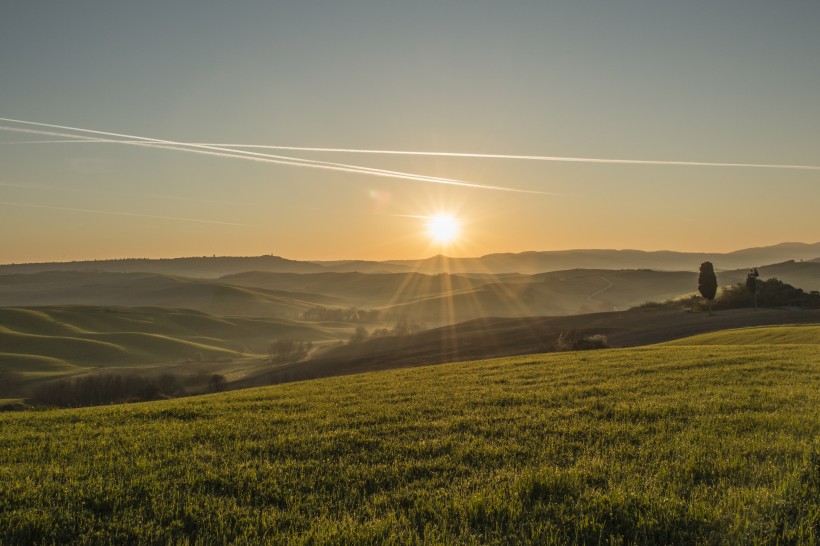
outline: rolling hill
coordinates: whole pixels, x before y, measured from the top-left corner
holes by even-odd
[[[405,336],[393,336],[371,339],[358,343],[334,347],[311,360],[273,370],[265,370],[237,381],[235,388],[358,373],[379,370],[482,358],[549,352],[558,350],[558,338],[564,332],[576,331],[585,336],[603,335],[611,347],[630,347],[654,344],[712,331],[751,326],[793,324],[820,324],[820,311],[767,309],[722,311],[711,317],[701,313],[689,313],[676,309],[633,309],[628,311],[556,317],[494,318],[478,319]]]
[[[234,286],[215,281],[144,273],[117,273],[86,271],[57,271],[31,274],[0,275],[0,306],[74,305],[129,306],[157,306],[192,309],[217,314],[255,316],[299,316],[307,309],[316,305],[331,306],[348,306],[347,302],[332,297],[315,294],[295,293],[258,288],[254,289]]]
[[[758,270],[763,280],[774,277],[786,283],[807,291],[820,291],[820,260],[798,261],[790,260],[785,262],[762,266]],[[719,278],[724,284],[744,282],[749,269],[721,272]]]
[[[428,275],[416,273],[331,273],[299,274],[248,272],[219,278],[221,282],[238,286],[276,290],[316,293],[339,298],[360,306],[381,307],[392,303],[430,297],[483,286],[488,280],[456,275]]]
[[[246,366],[235,364],[250,357],[258,363],[266,353],[272,340],[287,337],[306,341],[325,342],[349,336],[349,329],[332,325],[306,324],[283,319],[218,316],[184,309],[67,306],[69,307],[0,308],[0,373],[14,374],[15,381],[14,390],[3,384],[3,396],[18,397],[29,391],[31,386],[39,380],[55,379],[96,370],[120,371],[138,369],[169,373],[205,371],[227,373],[237,378],[244,374]]]
[[[246,272],[210,280],[144,273],[124,273],[65,271],[28,274],[0,275],[0,306],[71,305],[128,306],[159,306],[191,309],[222,315],[300,317],[305,311],[317,307],[380,310],[380,320],[389,324],[404,319],[435,326],[490,316],[505,317],[566,315],[624,309],[650,301],[663,301],[695,291],[697,273],[642,270],[599,270],[577,269],[529,275],[448,274],[428,275],[417,273],[292,273]],[[809,290],[820,285],[820,263],[791,261],[759,268],[764,279],[773,276]],[[718,273],[719,283],[726,285],[744,281],[746,269]]]
[[[817,544],[820,515],[820,380],[817,345],[738,345],[732,332],[724,342],[706,346],[663,346],[492,359],[329,379],[177,400],[83,409],[0,414],[0,500],[0,531],[5,544],[27,543],[444,544]]]

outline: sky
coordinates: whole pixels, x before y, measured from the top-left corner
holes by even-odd
[[[789,241],[820,242],[820,169],[674,164],[678,162],[820,166],[820,3],[813,1],[623,1],[615,2],[375,1],[119,2],[5,2],[0,20],[0,118],[0,141],[0,263],[119,258],[272,254],[295,259],[394,259],[579,248],[628,248],[650,250],[725,251]],[[191,148],[195,143],[659,161],[647,164],[550,161],[517,158],[428,156],[248,148]],[[426,226],[438,214],[449,214],[460,223],[458,238],[446,243],[431,237]],[[163,147],[135,145],[135,137],[182,143]],[[342,169],[304,166],[306,160],[350,165]],[[406,173],[400,177],[363,171],[361,167]],[[76,132],[75,128],[127,135],[118,137]],[[79,142],[80,136],[121,142]],[[272,163],[270,154],[298,159]]]

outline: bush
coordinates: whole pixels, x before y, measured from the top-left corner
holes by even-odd
[[[208,384],[210,393],[220,392],[224,391],[227,385],[227,381],[224,375],[218,374],[213,374],[209,380]]]
[[[312,348],[312,342],[298,341],[291,338],[284,338],[273,341],[269,347],[269,354],[271,362],[285,362],[299,360],[305,357]]]
[[[154,400],[187,395],[176,376],[167,373],[156,377],[143,377],[134,375],[98,374],[56,381],[42,385],[34,391],[30,401],[35,404],[63,407],[76,407],[100,405],[115,403]]]
[[[609,348],[607,337],[601,334],[585,334],[578,330],[571,330],[560,333],[555,344],[558,351],[585,350]]]
[[[758,281],[757,288],[757,297],[758,305],[762,307],[799,307],[809,309],[820,309],[820,294],[813,292],[808,293],[799,288],[794,287],[775,278],[771,278],[764,281]],[[744,283],[739,283],[732,286],[725,288],[715,303],[715,307],[721,309],[730,309],[752,307],[754,303],[754,296],[748,289]]]

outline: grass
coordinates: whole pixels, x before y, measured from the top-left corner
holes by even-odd
[[[666,346],[515,357],[348,376],[178,400],[87,409],[0,414],[0,527],[3,543],[356,544],[590,544],[679,543],[817,544],[820,534],[820,350],[813,344]]]
[[[85,306],[55,306],[31,308],[0,308],[0,374],[14,374],[19,384],[13,395],[22,396],[33,382],[64,377],[101,368],[111,371],[120,368],[156,367],[189,362],[227,362],[250,358],[262,359],[273,340],[283,337],[322,342],[349,336],[350,325],[335,327],[274,318],[229,317],[182,309],[149,307],[135,308]]]
[[[799,344],[820,345],[820,325],[813,325],[795,325],[773,326],[762,328],[741,328],[707,333],[665,343],[669,345],[693,346],[700,345],[768,345]]]

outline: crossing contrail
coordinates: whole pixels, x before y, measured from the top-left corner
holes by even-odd
[[[820,166],[816,165],[716,162],[667,160],[624,159],[559,156],[496,154],[457,152],[421,151],[308,147],[249,144],[215,143],[189,143],[188,146],[198,146],[215,147],[235,151],[242,149],[258,149],[334,153],[382,155],[418,156],[487,159],[495,159],[602,164],[681,166],[751,168],[805,170],[820,170]],[[4,144],[30,144],[111,142],[104,139],[82,138],[77,140],[49,140],[8,142]],[[135,142],[116,141],[126,143]]]
[[[210,220],[181,217],[165,216],[126,212],[79,208],[56,206],[29,203],[6,201],[0,201],[0,205],[55,210],[79,212],[121,216],[138,217],[143,218],[190,222],[221,225],[236,226],[245,226],[248,224]]]
[[[661,160],[619,159],[559,156],[526,155],[453,152],[389,150],[367,149],[327,148],[262,145],[230,144],[204,144],[211,146],[217,146],[229,149],[245,148],[336,153],[419,156],[492,159],[524,160],[537,161],[612,164],[641,165],[695,166],[706,167],[730,167],[807,170],[820,170],[820,166],[814,165],[740,163]]]
[[[109,132],[6,118],[0,118],[0,121],[56,129],[113,137],[105,139],[96,139],[95,142],[106,142],[150,147],[204,154],[221,157],[242,158],[255,161],[294,166],[305,167],[385,177],[479,189],[537,194],[547,194],[542,192],[490,185],[477,184],[448,178],[435,177],[368,167],[298,158],[246,151],[235,148],[226,148],[204,144],[189,143]],[[4,126],[0,126],[0,130],[37,134],[47,136],[89,140],[81,135],[59,132]]]

